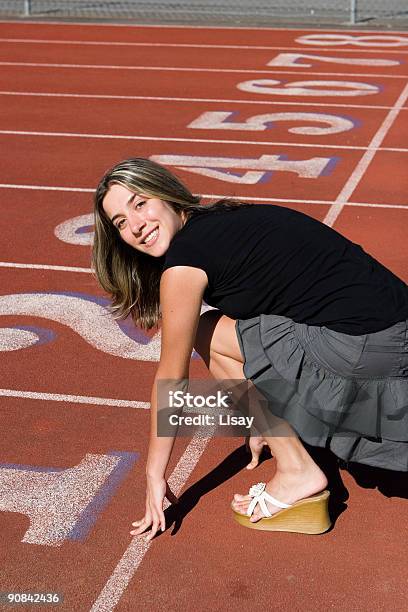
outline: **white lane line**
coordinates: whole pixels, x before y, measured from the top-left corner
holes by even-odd
[[[276,146],[331,149],[360,150],[366,151],[368,147],[362,146],[340,145],[334,145],[310,143],[302,143],[278,141],[261,141],[222,139],[184,138],[157,136],[114,135],[110,134],[73,133],[61,132],[46,132],[15,130],[0,130],[0,135],[6,135],[48,137],[63,137],[74,138],[97,139],[117,139],[122,140],[182,142],[195,143],[224,144],[254,145],[259,146]],[[399,152],[403,153],[408,151],[407,148],[384,148],[374,149],[377,150]]]
[[[111,612],[116,606],[143,559],[153,542],[147,542],[144,535],[134,536],[93,605],[90,612]],[[200,459],[211,437],[201,437],[197,433],[188,445],[168,480],[168,484],[176,496],[178,496]],[[169,504],[166,499],[165,508],[167,508]]]
[[[126,400],[88,396],[38,392],[34,391],[25,391],[13,389],[0,389],[0,397],[6,397],[46,401],[86,404],[94,405],[109,406],[146,410],[150,410],[150,402],[146,402],[130,400]],[[195,414],[213,414],[213,409],[207,408],[197,408],[192,406],[183,408],[185,412]],[[228,415],[241,415],[239,410],[220,408],[218,413]]]
[[[24,20],[2,19],[0,24],[9,24],[18,25],[25,29],[25,24],[34,25],[50,25],[82,27],[94,26],[107,28],[114,27],[134,29],[154,28],[159,29],[172,29],[177,30],[181,29],[204,30],[248,30],[257,32],[258,30],[267,31],[280,31],[299,32],[303,33],[311,31],[315,31],[320,33],[335,32],[345,33],[345,29],[328,28],[324,29],[309,27],[305,28],[297,27],[278,27],[272,26],[268,27],[248,26],[222,26],[208,25],[204,27],[201,25],[187,25],[179,24],[175,25],[167,24],[160,24],[114,23],[92,22],[78,22],[72,21],[66,22],[56,21]],[[364,29],[358,30],[353,28],[353,33],[375,33],[380,35],[384,35],[384,30],[369,30]],[[388,35],[399,34],[406,34],[406,30],[394,30],[385,33]]]
[[[28,44],[71,45],[100,46],[139,47],[168,48],[196,48],[209,49],[260,50],[282,51],[283,50],[299,51],[306,50],[310,53],[311,49],[311,45],[283,47],[285,46],[238,45],[186,43],[148,42],[99,41],[69,40],[43,39],[7,38],[0,38],[0,42],[8,42],[18,44]],[[357,49],[347,49],[343,47],[334,50],[332,46],[326,47],[320,47],[312,49],[315,51],[335,52],[370,53],[390,53],[407,54],[408,51],[404,51],[399,47],[395,46],[389,49],[383,47],[380,49],[369,49],[360,47]],[[408,36],[407,38],[407,47],[408,45]]]
[[[305,199],[283,198],[263,197],[232,194],[201,194],[201,198],[210,200],[228,197],[233,197],[237,199],[248,201],[272,202],[283,203],[332,205],[334,200],[321,200]],[[36,185],[10,184],[0,184],[0,189],[22,189],[40,191],[76,192],[94,193],[95,189],[89,188],[65,187],[59,187]],[[398,209],[408,208],[408,205],[404,205],[380,203],[352,202],[347,201],[343,203],[348,206],[359,207],[387,208]]]
[[[224,73],[267,74],[279,75],[280,74],[311,75],[322,76],[379,78],[406,79],[406,75],[375,74],[367,73],[316,72],[304,70],[287,70],[265,69],[237,69],[215,68],[182,67],[164,66],[141,66],[91,64],[43,63],[0,61],[0,66],[14,66],[22,67],[75,69],[118,70],[174,72]]]
[[[378,149],[389,131],[403,106],[406,102],[408,97],[408,83],[404,88],[394,105],[383,121],[380,127],[369,144],[366,152],[361,159],[328,212],[324,220],[327,225],[332,226],[359,183],[376,153],[376,149]]]
[[[147,410],[150,409],[150,402],[146,402],[97,397],[77,395],[70,395],[54,393],[47,393],[31,391],[24,391],[12,389],[0,389],[0,396],[18,398],[46,401],[50,401],[85,404],[113,406],[127,408],[131,408]]]
[[[233,197],[239,200],[269,202],[303,204],[332,205],[334,200],[307,200],[288,198],[271,198],[251,196],[244,196],[234,195]],[[399,205],[380,203],[350,202],[348,201],[343,204],[352,207],[368,207],[377,208],[408,209],[408,205]],[[229,197],[225,195],[218,195],[202,194],[202,198],[210,199],[219,198]]]
[[[9,262],[0,262],[0,267],[20,268],[29,269],[41,269],[46,270],[65,271],[69,272],[92,273],[93,271],[91,268],[75,267],[55,265],[41,264],[28,264]]]
[[[271,100],[256,100],[199,98],[182,98],[174,97],[152,96],[111,95],[101,94],[86,94],[68,93],[46,92],[8,91],[0,91],[0,95],[9,96],[54,97],[69,98],[99,99],[128,100],[157,101],[176,102],[194,102],[216,103],[216,104],[225,103],[231,104],[264,105],[305,106],[311,108],[311,102],[286,102]],[[321,103],[313,102],[312,107],[331,107],[373,109],[388,110],[393,107],[381,105],[371,105],[331,103]]]
[[[0,184],[0,188],[9,189],[18,189],[35,190],[46,191],[69,192],[73,192],[94,193],[96,189],[89,188],[69,187],[47,186],[43,186],[16,184],[11,184],[3,183],[5,184]]]

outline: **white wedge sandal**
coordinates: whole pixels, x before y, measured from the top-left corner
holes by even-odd
[[[331,525],[328,509],[329,490],[325,490],[315,495],[298,501],[293,504],[287,504],[280,501],[271,496],[265,489],[266,483],[258,483],[250,488],[249,494],[252,498],[246,514],[239,513],[233,510],[235,520],[240,524],[249,528],[262,530],[295,532],[309,534],[318,534],[327,531]],[[257,503],[265,516],[256,522],[251,522],[250,520]],[[271,514],[265,502],[267,501],[282,509],[271,515]]]

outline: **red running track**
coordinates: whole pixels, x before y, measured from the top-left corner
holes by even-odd
[[[330,474],[335,528],[322,536],[253,533],[234,523],[228,506],[233,493],[269,476],[268,460],[252,475],[242,469],[247,459],[239,439],[177,440],[169,472],[174,489],[183,492],[185,517],[147,547],[143,538],[129,538],[130,522],[143,514],[149,392],[158,356],[159,336],[112,323],[103,312],[106,302],[89,269],[91,230],[92,191],[105,168],[129,155],[152,156],[166,163],[203,196],[234,195],[250,200],[293,207],[330,224],[355,241],[407,281],[407,73],[408,35],[397,32],[358,32],[52,24],[4,22],[0,24],[0,142],[2,146],[1,278],[2,350],[2,454],[0,469],[0,527],[3,533],[2,568],[6,568],[0,590],[59,592],[65,596],[59,610],[188,610],[247,610],[249,606],[290,610],[406,610],[407,587],[403,563],[406,546],[404,523],[407,493],[406,475],[367,469],[342,469],[322,450],[318,459]],[[192,376],[206,376],[202,363],[192,360]]]

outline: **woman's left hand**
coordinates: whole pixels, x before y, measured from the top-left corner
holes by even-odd
[[[145,516],[140,520],[131,524],[136,528],[129,533],[132,535],[139,535],[151,526],[151,530],[146,539],[149,541],[158,533],[159,527],[163,532],[165,529],[165,518],[163,508],[164,499],[167,498],[172,503],[178,503],[178,498],[172,492],[168,484],[164,478],[155,479],[147,478],[146,503]]]
[[[251,453],[252,457],[251,461],[246,467],[246,469],[251,470],[258,466],[261,454],[265,446],[267,447],[268,445],[267,441],[261,436],[247,436],[245,439],[245,443],[247,451]]]

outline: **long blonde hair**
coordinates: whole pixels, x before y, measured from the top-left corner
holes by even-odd
[[[147,330],[157,325],[160,318],[159,286],[165,257],[152,257],[134,249],[122,240],[119,233],[103,210],[103,201],[110,187],[114,184],[119,184],[136,193],[158,198],[167,202],[179,215],[183,214],[187,220],[193,212],[202,213],[217,209],[233,209],[240,205],[240,202],[225,199],[206,206],[200,205],[201,198],[192,194],[178,178],[161,165],[145,158],[131,158],[119,163],[105,173],[97,187],[94,200],[95,232],[92,256],[92,264],[100,285],[112,298],[112,312],[116,318],[125,318],[130,314],[137,325]]]

